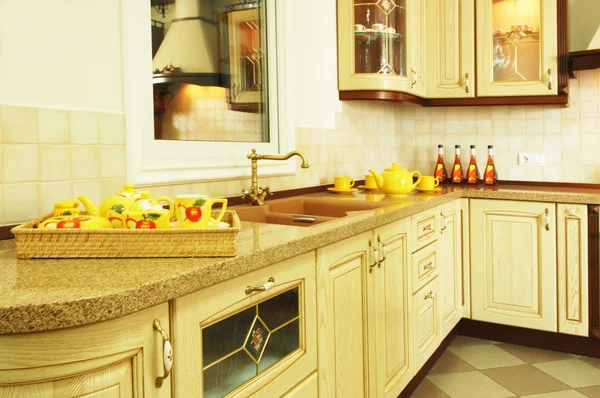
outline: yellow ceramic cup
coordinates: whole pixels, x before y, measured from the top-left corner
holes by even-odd
[[[334,183],[335,189],[340,190],[349,190],[353,187],[355,182],[354,181],[351,177],[347,176],[334,176]]]
[[[137,211],[133,210],[126,213],[125,224],[125,228],[134,229],[166,229],[170,228],[170,218],[171,214],[169,210],[155,211]]]
[[[197,194],[176,195],[175,201],[176,215],[179,228],[206,228],[210,227],[209,223],[215,225],[219,223],[223,217],[227,206],[227,199],[215,199],[211,198],[207,195]],[[212,218],[212,206],[217,203],[221,203],[222,207],[220,212],[216,219]]]
[[[370,188],[377,188],[377,187],[374,176],[370,174],[366,175],[365,176],[365,187]]]
[[[434,190],[439,184],[439,180],[436,178],[432,176],[422,176],[421,181],[418,186],[419,189],[424,190]]]

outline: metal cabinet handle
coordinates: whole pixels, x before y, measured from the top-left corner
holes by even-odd
[[[551,69],[548,69],[547,73],[548,77],[548,89],[551,90],[552,90],[552,78]]]
[[[469,73],[466,73],[465,76],[465,89],[466,93],[469,93]]]
[[[163,382],[169,375],[172,367],[173,361],[173,351],[171,343],[167,334],[162,327],[159,319],[155,319],[153,323],[153,328],[160,333],[163,341],[163,359],[164,375],[161,377],[157,377],[155,381],[155,385],[158,389],[162,386]]]
[[[443,233],[443,232],[447,227],[446,217],[443,213],[443,211],[440,212],[441,218],[441,233]]]
[[[427,300],[427,299],[431,299],[435,298],[436,294],[431,291],[429,293],[425,294],[425,295],[424,299]]]
[[[371,239],[369,239],[369,245],[373,250],[373,264],[369,265],[369,272],[371,273],[374,267],[379,265],[379,252],[375,246],[374,247],[373,243]]]
[[[381,264],[386,260],[387,256],[387,248],[385,244],[382,241],[379,234],[378,233],[377,240],[381,247],[381,257],[379,260],[378,264],[378,268],[380,268]]]
[[[412,89],[417,82],[418,78],[418,76],[415,70],[411,66],[411,71],[413,78],[412,82],[411,83],[411,87]]]
[[[275,279],[271,276],[266,283],[261,286],[249,286],[245,289],[245,293],[248,294],[255,292],[261,292],[269,290],[275,285]]]
[[[426,270],[430,270],[434,268],[433,262],[429,262],[428,264],[424,265],[423,269]]]
[[[425,231],[430,231],[432,230],[432,226],[433,225],[429,224],[425,226],[423,226],[422,230]]]
[[[548,232],[550,229],[550,221],[549,210],[547,207],[545,210],[545,219],[546,225],[545,223],[545,228]]]

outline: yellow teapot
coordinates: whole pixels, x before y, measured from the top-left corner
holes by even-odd
[[[391,168],[386,168],[381,175],[372,169],[368,171],[375,177],[375,181],[378,188],[387,195],[399,197],[405,196],[413,190],[421,181],[421,175],[419,171],[414,171],[410,172],[406,169],[398,167],[397,163],[393,162]],[[413,175],[417,174],[417,181],[413,183]]]
[[[123,190],[111,195],[104,199],[99,208],[86,196],[80,196],[76,197],[84,204],[88,215],[96,215],[107,218],[109,210],[114,209],[122,209],[121,213],[124,209],[128,209],[135,201],[137,199],[141,197],[141,193],[133,188],[132,184],[125,184]]]

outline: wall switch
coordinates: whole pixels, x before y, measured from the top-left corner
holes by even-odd
[[[522,166],[545,166],[545,154],[541,153],[518,153],[518,164]]]

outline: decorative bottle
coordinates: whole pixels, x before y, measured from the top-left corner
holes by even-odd
[[[439,180],[440,183],[444,183],[448,179],[444,161],[444,152],[443,145],[438,145],[438,155],[436,164],[434,172],[434,177]]]
[[[484,185],[496,185],[498,180],[493,157],[493,145],[488,145],[488,158],[487,163],[484,174]]]
[[[456,184],[460,184],[462,183],[464,178],[463,175],[460,158],[460,145],[455,145],[455,158],[453,168],[452,166],[451,182]]]
[[[470,145],[470,159],[466,177],[466,184],[477,184],[480,180],[479,171],[477,167],[476,158],[476,149],[475,145]]]

